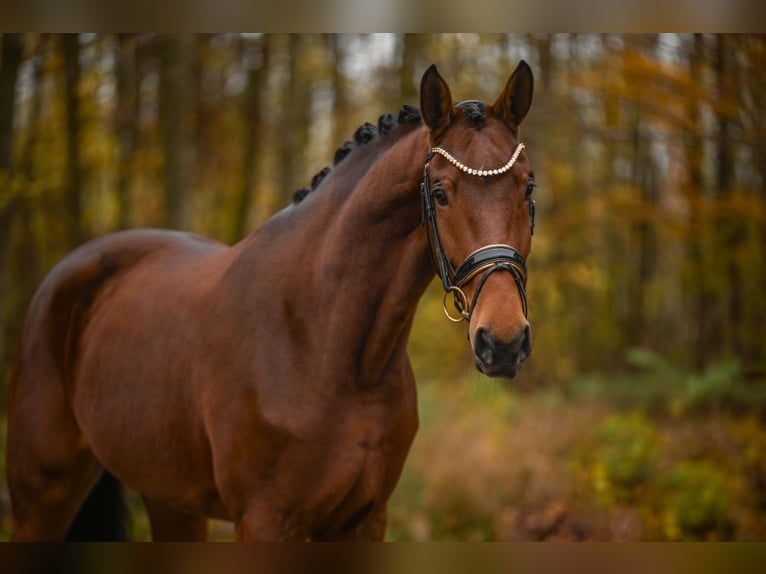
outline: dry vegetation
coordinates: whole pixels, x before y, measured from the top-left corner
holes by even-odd
[[[606,396],[572,397],[557,389],[533,393],[513,391],[481,379],[470,384],[463,381],[431,381],[421,385],[422,424],[402,480],[393,498],[389,536],[393,540],[762,540],[766,535],[766,461],[766,430],[758,413],[725,411],[711,404],[694,413],[673,414],[634,405],[625,409]],[[641,378],[632,378],[632,384],[641,385]]]

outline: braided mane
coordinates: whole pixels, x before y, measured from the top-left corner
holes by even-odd
[[[301,188],[295,191],[293,198],[293,203],[298,204],[310,193],[317,188],[339,163],[345,159],[353,150],[389,133],[400,125],[413,124],[421,121],[421,114],[419,108],[409,105],[404,105],[397,117],[390,113],[381,115],[376,126],[370,123],[365,123],[355,131],[352,139],[345,142],[336,150],[333,159],[333,165],[324,167],[312,177],[310,188]]]

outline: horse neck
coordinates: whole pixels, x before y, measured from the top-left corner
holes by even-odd
[[[389,148],[382,152],[349,193],[340,188],[327,190],[324,209],[315,210],[327,223],[313,258],[313,271],[326,304],[322,336],[337,353],[329,349],[324,356],[345,356],[354,364],[346,365],[348,372],[355,373],[357,383],[374,385],[389,363],[404,355],[409,331],[418,302],[434,274],[421,221],[419,187],[429,142],[426,130],[421,128],[404,135]],[[354,161],[352,156],[343,161]]]
[[[356,363],[351,369],[359,374],[357,380],[364,384],[374,384],[385,367],[396,357],[405,353],[407,339],[418,302],[434,275],[422,226],[419,187],[422,180],[423,166],[429,145],[426,129],[418,129],[404,136],[380,156],[341,204],[332,225],[328,227],[322,247],[323,261],[320,265],[334,291],[335,310],[330,318],[330,329],[341,345],[352,347]]]

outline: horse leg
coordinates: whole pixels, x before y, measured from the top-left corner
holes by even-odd
[[[359,521],[355,520],[340,530],[323,535],[313,536],[311,540],[319,542],[348,542],[352,541],[361,542],[380,542],[384,540],[387,523],[387,511],[385,506],[378,508],[374,508],[365,516]]]
[[[85,441],[70,410],[61,386],[53,384],[34,393],[18,388],[11,403],[8,428],[7,473],[12,512],[12,539],[18,541],[63,541],[79,508],[102,473],[102,468]],[[38,387],[45,387],[44,381],[37,381]]]
[[[150,521],[153,540],[167,542],[194,541],[205,541],[207,537],[207,529],[208,525],[206,517],[187,513],[177,510],[166,505],[152,500],[144,496],[143,500]]]
[[[340,536],[341,540],[381,542],[384,540],[387,524],[387,508],[385,506],[373,510],[362,522],[349,532],[347,537]]]

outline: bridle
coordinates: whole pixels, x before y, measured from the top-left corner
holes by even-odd
[[[507,163],[500,168],[489,170],[478,170],[467,166],[447,151],[439,147],[433,147],[426,158],[421,188],[422,208],[422,224],[426,226],[426,233],[434,265],[441,279],[444,290],[443,309],[449,320],[454,322],[469,321],[483,287],[490,275],[498,271],[506,271],[512,275],[518,289],[525,318],[528,312],[525,289],[527,274],[525,258],[514,248],[504,244],[495,244],[484,246],[469,254],[456,270],[443,250],[439,233],[434,202],[434,195],[431,188],[429,173],[430,162],[436,154],[443,156],[454,166],[465,173],[478,177],[492,177],[500,175],[510,170],[525,147],[523,143],[519,143]],[[470,304],[462,288],[481,275]],[[451,292],[453,294],[455,307],[460,315],[455,317],[448,309],[447,298]],[[534,204],[530,197],[529,202],[531,230],[534,230]]]

